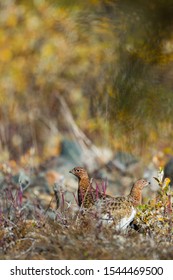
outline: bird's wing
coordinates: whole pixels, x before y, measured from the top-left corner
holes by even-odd
[[[129,224],[134,218],[136,211],[133,206],[131,202],[126,198],[128,197],[118,197],[116,198],[110,198],[112,199],[106,198],[107,199],[97,201],[94,206],[96,210],[99,215],[100,219],[103,223],[104,224],[113,224],[117,230],[119,229],[126,228]]]

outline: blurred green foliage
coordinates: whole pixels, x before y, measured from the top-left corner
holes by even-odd
[[[47,153],[47,145],[52,146],[51,137],[59,137],[67,132],[64,120],[57,99],[57,95],[63,95],[70,107],[77,123],[93,140],[102,145],[111,145],[116,148],[130,147],[135,152],[139,152],[136,147],[150,144],[154,146],[159,141],[164,141],[164,137],[172,137],[173,84],[172,80],[173,66],[173,28],[173,1],[154,0],[150,3],[143,0],[130,1],[110,0],[69,1],[65,0],[57,1],[34,0],[30,1],[0,0],[0,139],[1,158],[11,157],[16,159],[34,145],[39,154]]]

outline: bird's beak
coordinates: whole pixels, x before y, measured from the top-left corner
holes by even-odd
[[[68,172],[73,174],[73,170],[71,170]]]

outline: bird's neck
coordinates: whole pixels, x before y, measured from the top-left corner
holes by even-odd
[[[137,206],[141,204],[142,200],[142,192],[140,188],[138,187],[133,186],[129,195],[130,199],[132,199],[132,202],[134,206]]]
[[[89,177],[83,177],[79,179],[78,197],[78,203],[80,207],[84,202],[88,189],[89,191],[90,186],[90,182]]]
[[[87,191],[87,190],[90,186],[90,182],[89,177],[85,176],[87,177],[83,177],[79,179],[79,188],[83,190],[83,191]]]

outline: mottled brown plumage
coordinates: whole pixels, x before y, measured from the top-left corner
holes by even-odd
[[[141,204],[142,196],[142,189],[150,183],[145,180],[146,179],[139,179],[132,187],[130,192],[128,196],[120,197],[116,197],[106,198],[104,201],[100,200],[97,201],[94,206],[100,214],[100,218],[104,224],[113,224],[117,230],[124,229],[132,222],[136,214],[136,207]]]
[[[69,172],[71,173],[77,177],[79,181],[78,190],[78,204],[80,207],[89,208],[93,206],[98,199],[103,199],[107,196],[107,197],[111,197],[107,195],[98,191],[92,187],[87,171],[84,168],[80,167],[75,167]]]
[[[83,206],[84,208],[88,208],[92,211],[98,211],[100,219],[104,224],[114,224],[116,229],[125,229],[134,218],[136,213],[136,207],[141,204],[142,194],[142,189],[149,184],[145,179],[141,179],[136,182],[132,187],[130,192],[128,196],[120,197],[114,197],[98,192],[91,186],[90,181],[88,174],[84,168],[80,167],[76,167],[69,172],[73,174],[79,179],[78,194],[78,202],[79,206]]]

